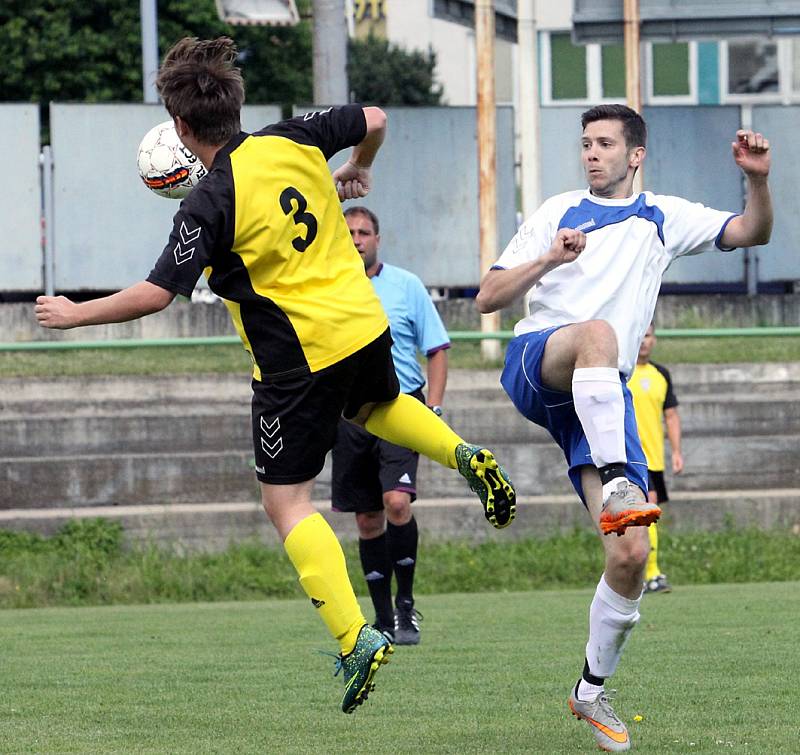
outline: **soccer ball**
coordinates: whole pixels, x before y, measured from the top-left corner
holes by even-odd
[[[139,145],[137,158],[139,174],[147,187],[160,196],[175,199],[183,199],[207,172],[199,158],[182,144],[176,131],[172,120],[157,125],[148,132]]]

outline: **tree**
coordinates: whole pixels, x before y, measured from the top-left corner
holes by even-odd
[[[350,40],[348,61],[348,74],[351,92],[355,101],[380,105],[440,105],[442,97],[442,87],[435,82],[436,54],[430,49],[427,54],[420,51],[408,51],[383,39],[371,35],[364,40]]]
[[[45,104],[52,100],[95,102],[119,101],[132,102],[142,101],[141,29],[138,3],[130,0],[5,0],[0,7],[0,56],[5,66],[0,82],[0,101],[31,101]],[[311,99],[311,35],[308,20],[293,27],[231,27],[217,17],[214,0],[158,0],[159,52],[162,56],[173,43],[185,35],[209,38],[225,34],[234,38],[239,46],[248,102],[290,104]],[[299,4],[301,8],[308,5],[307,0]]]

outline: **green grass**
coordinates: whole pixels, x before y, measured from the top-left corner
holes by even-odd
[[[423,596],[417,602],[425,616],[421,646],[397,649],[393,661],[377,676],[378,688],[352,717],[340,713],[341,677],[332,677],[333,661],[316,650],[335,650],[307,600],[101,608],[0,611],[3,694],[0,698],[0,752],[5,753],[515,753],[571,753],[596,751],[589,727],[569,717],[564,701],[582,666],[590,589],[499,594]],[[800,582],[732,586],[680,586],[671,594],[645,597],[641,623],[633,635],[612,686],[619,689],[615,708],[630,727],[635,749],[641,752],[798,752],[793,668],[800,639]]]
[[[108,375],[138,375],[192,373],[250,373],[250,360],[240,345],[202,346],[81,349],[60,351],[38,351],[0,352],[0,377]],[[739,338],[702,338],[660,339],[653,358],[666,364],[689,363],[777,362],[800,360],[800,338],[791,337]],[[502,361],[483,361],[479,342],[456,342],[449,352],[450,367],[465,369],[500,367]]]
[[[120,525],[99,519],[70,521],[56,537],[43,538],[27,533],[0,532],[0,608],[96,605],[293,598],[303,595],[282,547],[268,548],[258,544],[235,544],[222,553],[189,553],[180,555],[151,547],[123,548]],[[517,591],[587,587],[595,583],[603,564],[603,550],[594,533],[587,530],[547,538],[482,542],[421,542],[415,588],[418,595],[499,590]],[[672,535],[664,525],[660,529],[660,563],[677,584],[788,581],[796,578],[800,559],[800,537],[787,531],[733,530]],[[367,595],[355,543],[344,545],[352,582],[359,594]]]

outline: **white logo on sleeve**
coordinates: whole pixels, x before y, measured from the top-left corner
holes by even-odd
[[[412,482],[410,477],[408,473],[404,473],[398,480],[398,482],[407,484],[411,484]]]
[[[200,235],[202,228],[198,227],[190,231],[182,220],[179,233],[180,239],[173,251],[177,266],[192,259],[195,249],[194,245]]]
[[[262,450],[273,460],[283,448],[282,436],[275,437],[280,430],[280,422],[278,416],[271,422],[267,422],[263,416],[260,419],[260,428],[263,433],[260,438]]]

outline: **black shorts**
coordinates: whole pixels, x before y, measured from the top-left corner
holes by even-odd
[[[315,478],[323,468],[326,455],[333,445],[340,416],[354,417],[365,403],[391,401],[399,395],[399,385],[391,355],[392,340],[388,328],[380,337],[352,355],[322,370],[265,382],[253,381],[252,418],[256,473],[259,481],[271,484],[295,484]]]
[[[408,492],[413,502],[416,498],[416,477],[418,462],[418,453],[378,438],[353,423],[342,420],[339,424],[332,452],[332,507],[334,511],[355,513],[383,511],[383,494],[390,491]],[[419,391],[411,395],[424,403],[424,395]]]
[[[664,503],[669,500],[663,471],[654,471],[648,469],[648,486],[649,490],[655,491],[657,495],[657,503]]]

